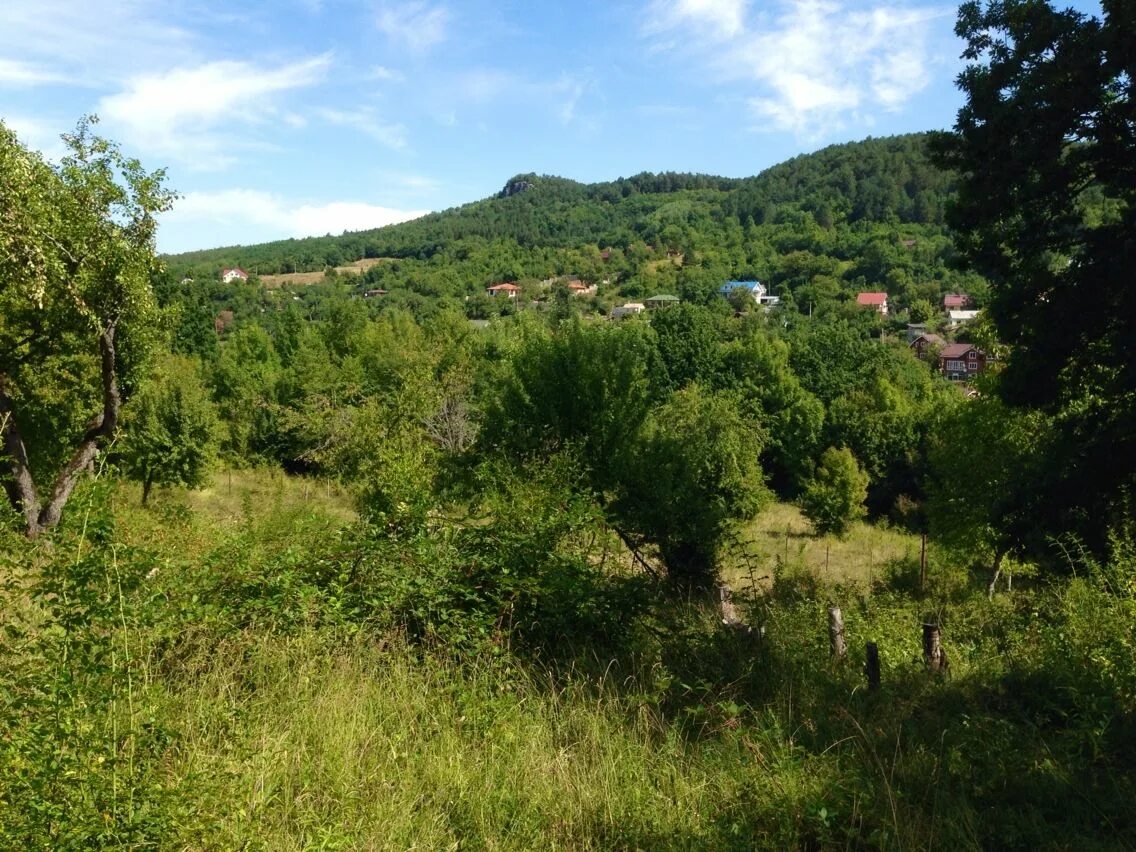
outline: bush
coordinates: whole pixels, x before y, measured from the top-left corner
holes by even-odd
[[[817,535],[831,534],[844,535],[852,522],[865,515],[864,502],[867,496],[868,475],[862,470],[851,451],[846,448],[830,448],[823,453],[816,473],[808,483],[800,500],[801,509],[813,524]]]

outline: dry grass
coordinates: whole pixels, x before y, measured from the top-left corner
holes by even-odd
[[[779,503],[769,507],[743,529],[740,539],[745,551],[727,556],[722,569],[723,579],[737,589],[751,584],[751,569],[755,579],[771,575],[778,561],[785,565],[805,569],[826,582],[868,585],[874,578],[878,578],[887,565],[898,560],[919,559],[919,537],[908,533],[863,522],[856,522],[845,537],[814,536],[810,524],[795,506]]]
[[[264,275],[259,277],[264,286],[270,289],[278,288],[287,285],[307,285],[320,282],[324,280],[326,273],[322,271],[288,273],[272,275]],[[335,271],[341,275],[360,275],[375,265],[386,262],[391,262],[393,258],[364,258],[347,265],[335,267]]]

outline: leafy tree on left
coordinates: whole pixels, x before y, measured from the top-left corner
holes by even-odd
[[[155,215],[170,208],[174,194],[163,187],[164,171],[146,172],[138,161],[123,156],[116,145],[91,133],[92,119],[84,119],[64,139],[70,152],[56,167],[23,146],[9,128],[0,123],[0,458],[4,490],[31,537],[57,524],[77,481],[116,432],[123,400],[139,382],[142,368],[159,332],[157,309],[150,279],[155,269]]]

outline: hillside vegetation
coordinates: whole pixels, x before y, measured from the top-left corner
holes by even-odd
[[[1135,230],[1129,24],[1018,2],[964,7],[958,31],[968,40],[967,102],[955,134],[864,141],[796,159],[748,180],[652,174],[591,186],[529,174],[510,179],[499,197],[374,232],[156,259],[155,221],[173,200],[162,180],[80,123],[63,167],[44,162],[0,123],[0,481],[8,498],[0,532],[0,843],[13,848],[675,848],[1125,848],[1136,845],[1136,538],[1130,517],[1136,476],[1129,270]],[[220,265],[317,276],[313,283],[218,282]],[[963,292],[984,312],[961,328],[945,322],[940,295]],[[889,315],[856,301],[859,291],[888,294]],[[908,346],[907,323],[939,336]],[[640,314],[624,302],[669,294]],[[722,285],[760,279],[764,294]]]
[[[553,176],[521,175],[510,179],[500,196],[374,231],[197,252],[167,258],[176,280],[190,274],[198,288],[217,278],[221,268],[237,265],[263,275],[331,270],[361,258],[396,258],[369,269],[353,283],[356,292],[379,288],[391,291],[388,299],[420,314],[449,299],[479,317],[501,309],[482,297],[487,286],[504,281],[522,282],[527,296],[543,295],[537,283],[556,276],[577,276],[601,286],[597,306],[603,311],[618,300],[668,292],[699,303],[712,299],[720,283],[731,278],[759,278],[791,305],[824,309],[865,289],[885,289],[901,309],[923,299],[937,305],[944,292],[967,291],[980,306],[985,293],[984,281],[953,268],[954,251],[944,224],[944,209],[953,192],[953,177],[929,162],[926,135],[910,135],[834,146],[781,164],[751,179],[730,179],[688,174],[647,174],[589,186]],[[682,262],[660,264],[670,256]]]

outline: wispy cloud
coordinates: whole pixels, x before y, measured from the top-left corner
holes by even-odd
[[[872,112],[898,110],[926,86],[930,79],[929,31],[933,20],[952,14],[947,8],[890,4],[865,8],[834,0],[783,0],[771,11],[751,12],[742,0],[652,0],[652,17],[643,32],[666,50],[682,51],[705,68],[719,83],[741,83],[756,129],[787,130],[805,138],[818,138],[841,129],[848,122],[870,124]],[[684,25],[703,22],[695,38],[666,42]]]
[[[372,109],[366,108],[355,110],[338,110],[325,108],[317,111],[316,115],[324,121],[334,125],[353,128],[389,147],[398,149],[406,147],[406,128],[399,124],[383,123]]]
[[[747,0],[653,0],[647,12],[647,30],[654,33],[680,28],[694,28],[701,36],[709,36],[719,39],[726,39],[738,36],[744,31]]]
[[[51,70],[50,78],[36,81],[42,83],[54,82],[60,75],[72,80],[80,79],[87,85],[99,85],[118,78],[133,69],[166,65],[186,59],[191,53],[194,36],[177,22],[182,6],[181,0],[169,0],[158,15],[150,0],[116,0],[112,2],[91,2],[87,0],[5,0],[0,5],[0,54],[16,65]]]
[[[452,15],[447,7],[428,3],[423,0],[404,0],[400,2],[393,0],[381,0],[376,10],[376,25],[392,42],[419,51],[429,48],[444,41],[447,37]]]
[[[31,86],[50,83],[73,83],[77,81],[71,76],[38,64],[9,59],[0,58],[0,86],[17,87]]]
[[[244,144],[234,132],[260,122],[276,114],[278,97],[288,92],[313,86],[325,77],[332,58],[326,54],[275,67],[260,67],[249,62],[224,60],[166,72],[136,77],[128,81],[124,91],[102,98],[98,107],[100,114],[133,144],[149,152],[173,157],[200,168],[214,168],[226,165],[233,159],[227,152]]]
[[[302,237],[369,229],[417,218],[429,211],[391,208],[358,201],[334,201],[318,203],[297,203],[276,194],[246,189],[231,189],[211,192],[207,191],[187,193],[164,218],[163,224],[182,226],[205,223],[235,229],[251,226],[268,229],[281,237]]]

